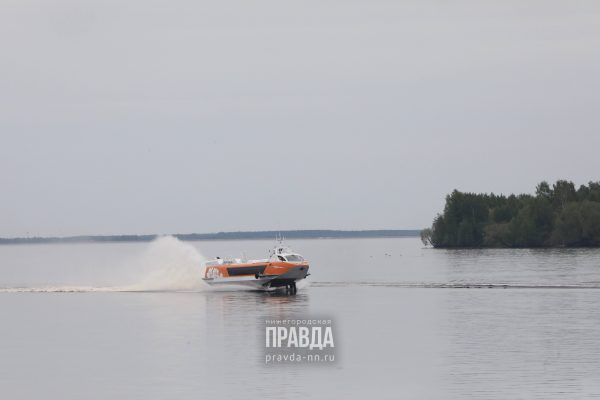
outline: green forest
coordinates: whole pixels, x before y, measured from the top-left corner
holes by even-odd
[[[577,188],[572,181],[560,180],[551,185],[544,181],[537,185],[535,194],[506,195],[466,193],[455,190],[447,196],[443,213],[436,216],[431,227],[421,231],[421,238],[424,243],[439,248],[525,247],[591,247],[600,246],[600,182],[590,182]]]

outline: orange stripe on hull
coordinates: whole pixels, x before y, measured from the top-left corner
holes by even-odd
[[[205,278],[209,278],[217,276],[221,277],[240,276],[248,276],[257,274],[261,270],[260,275],[280,275],[286,273],[291,269],[300,266],[309,266],[308,262],[302,262],[294,263],[279,261],[274,262],[268,262],[236,264],[228,264],[212,266],[207,267],[205,271]],[[230,276],[230,269],[232,273]]]

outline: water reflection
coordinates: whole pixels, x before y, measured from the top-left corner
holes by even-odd
[[[226,321],[237,323],[240,319],[245,320],[249,318],[255,319],[262,318],[292,318],[308,314],[309,301],[310,297],[306,291],[300,291],[295,295],[290,295],[283,292],[234,291],[224,291],[222,292],[207,292],[203,294],[206,307],[207,317],[219,321]],[[239,316],[236,318],[231,318],[232,315]]]

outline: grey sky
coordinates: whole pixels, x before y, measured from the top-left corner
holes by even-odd
[[[541,179],[569,178],[578,184],[600,179],[600,3],[596,1],[204,1],[101,0],[79,1],[3,0],[0,6],[0,236],[193,232],[240,230],[330,228],[334,229],[419,228],[430,224],[434,215],[443,208],[445,194],[455,188],[468,191],[530,192]]]

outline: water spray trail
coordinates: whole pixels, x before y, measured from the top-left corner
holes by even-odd
[[[133,283],[109,286],[77,285],[56,285],[29,287],[10,287],[0,288],[0,293],[13,292],[116,292],[139,291],[199,291],[206,290],[210,287],[202,281],[205,259],[191,244],[184,243],[172,236],[164,236],[152,241],[141,254],[128,260],[116,263],[122,265],[117,272],[121,273],[126,272],[131,276],[126,280]]]

